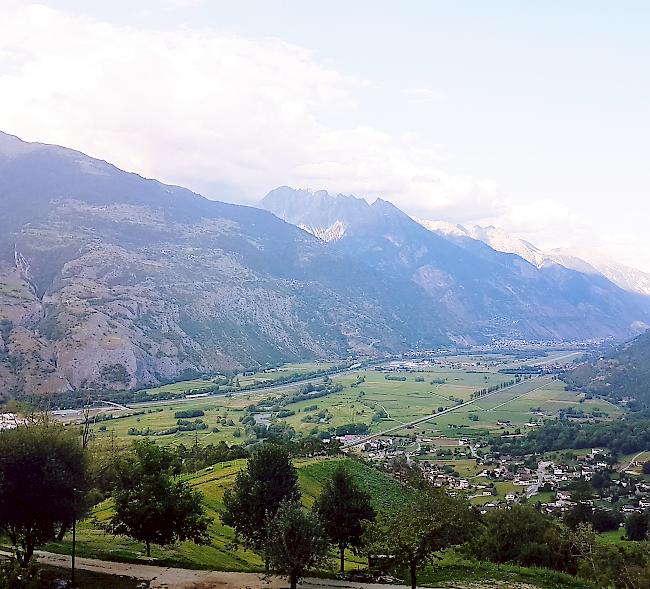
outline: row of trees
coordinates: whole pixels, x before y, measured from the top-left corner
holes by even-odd
[[[293,588],[306,571],[322,564],[327,557],[329,546],[333,543],[339,549],[341,572],[344,568],[344,556],[346,548],[359,549],[362,544],[364,522],[374,520],[375,514],[368,495],[356,485],[349,473],[343,468],[338,468],[325,486],[311,513],[305,512],[300,503],[301,496],[297,472],[292,463],[286,446],[270,443],[265,445],[249,458],[247,468],[239,473],[232,489],[227,490],[224,496],[224,510],[221,516],[223,523],[232,527],[236,533],[236,541],[255,551],[263,557],[268,571],[272,569],[287,575]]]
[[[311,512],[307,512],[301,507],[297,473],[285,448],[274,444],[267,444],[249,459],[247,468],[239,473],[233,487],[225,492],[222,522],[235,530],[237,541],[261,555],[265,559],[266,569],[287,575],[293,588],[306,572],[322,564],[327,557],[328,546],[334,545],[339,552],[340,570],[344,571],[345,549],[357,552],[363,548],[369,553],[389,555],[396,565],[408,567],[412,587],[416,587],[418,570],[433,558],[438,551],[464,542],[476,521],[477,515],[464,500],[451,497],[441,490],[433,488],[422,479],[415,478],[415,491],[405,493],[404,500],[398,507],[376,514],[368,494],[362,490],[343,466],[338,467],[326,483]]]
[[[504,454],[522,456],[528,454],[574,449],[605,447],[618,454],[629,454],[650,448],[650,412],[644,412],[622,419],[600,423],[578,423],[567,420],[548,422],[532,431],[522,438],[492,438],[490,443],[494,450]]]

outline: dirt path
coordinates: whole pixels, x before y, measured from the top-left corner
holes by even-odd
[[[261,574],[252,573],[193,570],[149,565],[112,562],[88,558],[76,558],[76,569],[105,574],[131,578],[147,582],[150,589],[283,589],[288,587],[287,580],[275,577],[265,580]],[[299,585],[300,589],[411,589],[405,585],[380,584],[376,583],[363,583],[333,579],[308,578]],[[472,583],[460,583],[436,585],[439,589],[445,588],[450,589],[537,589],[533,586],[526,584],[514,584],[498,582]],[[34,554],[40,563],[61,568],[70,569],[72,560],[69,556],[39,551]],[[10,556],[8,552],[0,551],[0,556]]]
[[[128,577],[149,582],[151,589],[275,589],[287,587],[287,581],[276,577],[266,581],[261,574],[251,573],[193,570],[149,565],[112,562],[88,558],[76,558],[77,569],[112,575]],[[391,585],[347,582],[333,579],[321,579],[311,578],[299,585],[303,589],[347,588],[352,589],[409,589],[403,585]],[[72,561],[69,556],[37,551],[36,556],[40,563],[52,566],[69,569]],[[0,555],[8,556],[8,553],[0,551]]]

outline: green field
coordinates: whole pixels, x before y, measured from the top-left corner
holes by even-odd
[[[222,507],[223,492],[232,484],[237,473],[245,464],[245,460],[215,465],[212,471],[204,471],[187,477],[193,486],[204,494],[208,513],[215,519],[210,531],[213,540],[209,546],[202,546],[186,543],[163,549],[152,545],[152,560],[146,559],[143,546],[128,539],[105,534],[99,526],[111,515],[111,500],[98,505],[87,519],[79,523],[77,535],[77,555],[82,556],[130,562],[146,562],[158,565],[202,569],[246,571],[261,571],[264,565],[256,554],[232,546],[233,535],[230,529],[220,524],[218,515]],[[421,571],[420,582],[427,585],[455,582],[454,586],[491,587],[509,587],[513,584],[523,583],[542,589],[593,589],[593,585],[569,576],[551,571],[467,560],[452,550],[445,553],[441,560]],[[386,509],[401,502],[408,491],[399,483],[362,462],[345,459],[307,459],[296,462],[305,506],[311,506],[320,492],[325,481],[342,460],[358,482],[371,496],[376,510]],[[347,554],[346,569],[352,572],[366,568],[364,557]],[[46,545],[45,550],[69,554],[71,547],[69,542]],[[331,570],[335,570],[336,557],[333,553]]]
[[[155,441],[163,445],[176,444],[193,444],[196,438],[202,444],[217,443],[221,441],[242,443],[245,439],[235,436],[235,430],[243,431],[238,419],[244,415],[245,407],[261,399],[263,394],[252,392],[248,394],[229,397],[225,396],[213,396],[194,400],[190,402],[175,402],[138,406],[137,411],[145,412],[137,415],[115,413],[115,418],[94,424],[93,433],[98,440],[110,440],[113,436],[119,442],[130,441],[138,438],[128,433],[131,428],[142,430],[149,428],[153,431],[161,431],[174,427],[177,422],[175,415],[176,411],[201,410],[205,413],[201,418],[209,429],[185,432],[162,436],[151,436]],[[225,418],[226,425],[221,424]],[[233,425],[228,425],[230,419]],[[215,433],[214,428],[220,430]]]
[[[497,373],[505,360],[500,357],[489,360],[463,357],[463,363],[447,357],[425,371],[398,373],[398,377],[406,380],[387,380],[384,372],[369,368],[332,377],[333,381],[344,386],[340,392],[286,405],[295,414],[279,419],[273,416],[270,421],[291,426],[300,435],[310,435],[351,423],[364,423],[376,432],[429,415],[468,400],[475,391],[509,381],[514,377]],[[581,394],[567,390],[563,382],[557,380],[532,378],[513,388],[499,391],[493,395],[477,399],[474,403],[438,417],[403,433],[416,433],[428,436],[475,437],[502,430],[528,430],[528,423],[555,416],[570,408],[589,414],[595,411],[607,416],[619,416],[621,409],[604,400],[586,399]],[[173,414],[178,410],[199,409],[206,413],[201,417],[208,429],[153,437],[160,444],[194,443],[195,439],[202,444],[219,442],[240,443],[246,441],[245,430],[238,421],[245,415],[245,408],[263,399],[279,399],[284,395],[295,395],[301,384],[296,383],[280,390],[258,391],[230,396],[223,395],[198,398],[191,401],[172,401],[135,407],[142,415],[114,414],[121,417],[96,424],[92,432],[99,438],[130,439],[129,430],[155,433],[172,428],[177,424]],[[285,369],[309,371],[322,368],[323,364],[286,365]],[[208,381],[187,381],[196,387]],[[179,387],[183,383],[176,383],[165,387]],[[360,376],[364,382],[356,382]]]
[[[286,363],[277,368],[263,370],[252,373],[240,373],[233,376],[233,380],[239,383],[240,387],[255,385],[271,385],[277,380],[282,378],[300,375],[309,372],[331,369],[336,365],[332,362],[306,362],[304,363]],[[211,379],[197,379],[181,381],[144,390],[152,396],[162,395],[192,393],[200,393],[204,391],[213,389],[219,378]]]

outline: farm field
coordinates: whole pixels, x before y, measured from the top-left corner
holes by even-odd
[[[605,416],[616,417],[622,413],[621,409],[607,401],[596,399],[585,399],[582,394],[566,390],[565,384],[561,381],[546,379],[532,379],[513,389],[507,389],[492,396],[482,399],[478,399],[475,403],[416,427],[415,432],[452,436],[467,435],[479,435],[503,429],[526,428],[526,424],[544,417],[554,417],[559,415],[560,411],[571,408],[590,414],[594,411]],[[531,388],[522,394],[522,386]]]
[[[332,362],[307,362],[303,363],[288,363],[273,369],[268,369],[250,373],[241,373],[233,375],[233,379],[242,387],[259,384],[271,384],[277,380],[288,376],[297,375],[320,370],[328,370],[336,365]],[[216,377],[212,379],[194,379],[181,381],[147,389],[144,391],[153,397],[161,395],[191,393],[199,393],[213,389],[220,379]]]
[[[244,414],[245,407],[263,398],[262,394],[251,392],[250,394],[234,396],[213,396],[182,403],[178,402],[161,405],[139,406],[136,412],[132,414],[119,413],[112,419],[96,423],[91,430],[98,440],[112,439],[122,442],[137,439],[136,435],[130,435],[129,431],[134,429],[143,432],[150,431],[153,439],[162,445],[181,444],[191,445],[197,440],[202,445],[224,441],[232,443],[244,441],[241,437],[244,429],[238,421]],[[153,435],[157,432],[170,429],[177,425],[176,411],[204,411],[200,418],[207,425],[207,429],[180,432],[170,435]],[[239,435],[235,432],[239,429]]]
[[[295,413],[281,419],[272,418],[276,423],[291,426],[298,435],[312,435],[348,424],[367,424],[374,433],[416,419],[469,400],[475,391],[511,381],[513,376],[498,373],[498,369],[508,361],[507,356],[458,356],[441,358],[425,370],[391,373],[389,380],[380,369],[364,369],[333,376],[333,382],[343,387],[342,391],[285,406]],[[558,416],[561,411],[571,410],[614,417],[622,413],[621,409],[604,400],[586,399],[581,394],[565,390],[565,384],[558,380],[533,378],[511,389],[507,389],[424,423],[404,433],[416,433],[433,436],[449,436],[453,438],[485,435],[495,431],[527,428],[526,424],[547,417]],[[137,406],[138,415],[129,415],[95,424],[93,432],[98,438],[133,439],[128,431],[151,435],[176,427],[175,411],[201,409],[207,429],[195,431],[181,431],[168,435],[158,435],[153,438],[161,444],[217,443],[221,441],[239,443],[246,441],[246,430],[239,421],[245,414],[246,407],[264,399],[272,399],[294,393],[302,385],[295,383],[282,390],[268,391],[252,391],[230,396],[223,395]],[[312,371],[324,367],[322,363],[285,365],[286,370]],[[203,381],[192,381],[195,387]]]

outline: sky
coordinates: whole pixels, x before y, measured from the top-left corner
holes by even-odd
[[[465,224],[496,225],[543,248],[564,247],[586,249],[650,272],[650,34],[650,3],[645,1],[551,0],[545,2],[497,1],[273,0],[133,0],[127,1],[53,0],[41,4],[0,0],[0,129],[25,139],[69,146],[142,175],[189,187],[210,198],[253,204],[275,186],[286,185],[387,199],[414,216]]]

